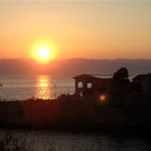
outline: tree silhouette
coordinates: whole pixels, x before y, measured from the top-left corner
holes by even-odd
[[[117,103],[122,103],[122,97],[121,97],[123,93],[127,93],[130,89],[130,80],[128,79],[129,75],[127,68],[123,67],[119,69],[114,73],[114,74],[112,78],[111,92],[112,100]]]
[[[118,68],[117,72],[114,73],[113,78],[115,80],[121,80],[128,79],[129,75],[127,68],[123,67],[119,69]]]

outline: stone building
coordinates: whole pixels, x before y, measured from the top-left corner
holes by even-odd
[[[142,74],[135,76],[137,77],[134,77],[132,81],[133,89],[135,92],[147,95],[151,95],[151,73],[147,73],[149,74],[144,74],[140,75]]]
[[[83,75],[79,75],[75,77],[74,76],[75,82],[75,94],[78,95],[82,96],[91,95],[97,95],[104,92],[108,92],[110,88],[111,84],[111,79],[105,79],[96,77],[86,74],[81,74]]]

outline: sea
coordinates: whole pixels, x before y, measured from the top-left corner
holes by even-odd
[[[2,85],[0,87],[0,94],[1,100],[9,101],[20,100],[18,101],[26,100],[31,98],[48,99],[54,99],[58,97],[59,95],[64,94],[73,94],[75,90],[74,85],[74,78],[73,80],[74,75],[0,75],[0,81]]]
[[[150,134],[146,135],[139,134],[139,132],[136,134],[126,134],[126,133],[118,135],[114,133],[96,132],[87,132],[89,133],[81,132],[77,133],[69,132],[54,131],[20,130],[8,130],[0,129],[0,147],[5,146],[6,150],[11,150],[11,149],[15,151],[14,147],[17,143],[17,147],[24,151],[26,150],[31,151],[151,151],[151,143]],[[11,101],[16,100],[21,101],[26,100],[30,98],[53,99],[57,97],[62,94],[74,94],[75,90],[73,77],[77,75],[0,75],[0,80],[2,85],[0,87],[0,97],[1,101]],[[100,76],[103,77],[110,77],[108,76]]]

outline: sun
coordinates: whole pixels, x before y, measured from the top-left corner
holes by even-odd
[[[50,50],[49,52],[48,48],[39,48],[38,52],[37,50],[37,54],[40,60],[41,58],[42,60],[45,59],[43,60],[47,59],[46,60],[50,58]]]
[[[50,50],[48,49],[50,48],[45,47],[42,47],[38,48],[38,49],[35,54],[35,59],[40,62],[45,63],[51,60],[52,59],[52,55]]]
[[[53,45],[49,43],[43,43],[45,42],[41,43],[39,42],[37,43],[32,45],[31,50],[31,57],[36,61],[40,63],[47,63],[55,58],[56,51]]]

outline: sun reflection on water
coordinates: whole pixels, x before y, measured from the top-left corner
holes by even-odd
[[[36,89],[36,93],[35,97],[37,98],[44,99],[50,99],[52,97],[52,93],[50,88],[51,80],[50,82],[50,77],[46,75],[39,75],[37,79]]]

